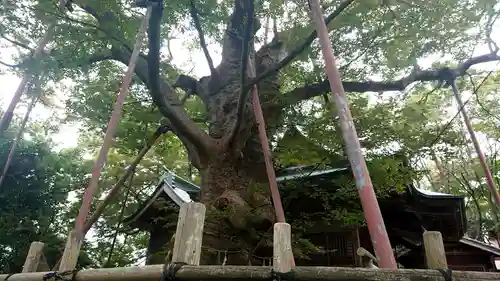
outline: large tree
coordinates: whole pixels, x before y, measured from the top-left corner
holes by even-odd
[[[199,78],[190,77],[191,84],[182,86],[196,91],[197,103],[182,104],[178,91],[171,87],[178,73],[170,58],[161,60],[161,94],[148,96],[141,88],[151,85],[146,56],[141,56],[134,72],[139,80],[134,80],[135,94],[124,119],[134,120],[133,110],[150,113],[134,124],[154,122],[167,122],[187,151],[190,163],[197,168],[201,177],[200,201],[208,205],[209,215],[206,226],[206,243],[216,248],[245,248],[255,243],[255,231],[267,231],[274,219],[274,214],[267,190],[267,180],[263,157],[249,95],[243,108],[240,126],[233,126],[238,118],[238,99],[256,81],[269,137],[279,136],[285,126],[311,116],[321,121],[309,135],[332,133],[332,137],[339,139],[341,134],[331,124],[329,112],[315,112],[322,100],[317,98],[329,93],[329,84],[322,70],[323,64],[310,20],[306,1],[261,1],[257,8],[250,52],[258,77],[242,84],[240,74],[246,0],[225,0],[221,1],[167,1],[162,28],[166,44],[171,34],[179,30],[196,36],[196,41],[205,36],[221,48],[221,62],[211,69],[211,75]],[[469,59],[476,42],[485,42],[496,17],[495,1],[360,1],[323,1],[335,53],[338,57],[346,91],[352,93],[402,91],[415,82],[440,81],[444,78],[442,68],[422,70],[415,66],[418,60],[433,54],[453,54],[457,74],[462,77],[473,64],[500,59],[495,53]],[[96,109],[110,109],[114,100],[113,91],[117,90],[120,70],[128,63],[141,16],[127,1],[74,0],[75,12],[65,14],[52,10],[53,3],[49,1],[15,3],[3,17],[9,21],[9,25],[2,23],[2,28],[11,41],[17,40],[17,45],[29,48],[34,43],[18,31],[25,29],[40,31],[46,22],[56,18],[60,20],[50,54],[44,61],[52,70],[52,78],[57,82],[68,76],[77,82],[67,107],[97,129],[102,129],[109,111]],[[411,148],[417,135],[437,131],[423,121],[418,128],[412,128],[408,142],[402,143],[397,136],[404,128],[404,119],[418,118],[426,113],[424,108],[410,118],[406,113],[414,108],[391,108],[403,120],[392,120],[376,114],[376,109],[368,116],[378,121],[356,120],[362,139],[373,137],[372,133],[361,130],[369,124],[387,129],[385,139],[371,144],[373,148],[395,142]],[[131,135],[118,131],[118,137],[137,144]],[[266,40],[270,29],[269,18],[275,25],[272,40]],[[360,99],[365,107],[369,104],[358,94],[350,94],[350,100]],[[21,68],[40,63],[26,60]],[[227,234],[236,232],[240,238],[235,241]],[[161,115],[151,109],[147,102],[152,102]],[[202,23],[198,26],[188,23],[192,19]],[[29,15],[35,15],[38,21],[29,20]],[[129,127],[127,133],[141,131]],[[339,146],[330,148],[342,154]],[[377,77],[378,81],[372,81],[367,77]],[[479,32],[469,32],[478,27]]]

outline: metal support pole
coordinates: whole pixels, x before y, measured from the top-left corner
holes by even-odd
[[[334,103],[339,116],[342,134],[346,145],[347,153],[359,192],[364,214],[368,227],[373,246],[381,268],[397,268],[391,245],[389,239],[368,171],[357,134],[345,96],[344,89],[341,81],[340,74],[336,66],[332,45],[329,38],[327,28],[323,18],[323,14],[320,5],[319,0],[309,0],[310,8],[312,12],[312,17],[315,23],[318,36],[325,62],[325,66],[332,92]]]
[[[258,127],[259,135],[260,140],[264,156],[264,159],[268,178],[271,195],[276,215],[277,222],[284,223],[286,222],[283,208],[279,191],[277,184],[275,172],[274,167],[272,163],[272,158],[268,140],[265,128],[265,123],[261,106],[257,88],[257,85],[253,85],[251,90],[252,98],[252,104],[254,112]],[[253,64],[253,60],[249,58],[248,65],[248,70],[249,76],[253,78],[256,74]]]
[[[0,135],[3,135],[10,125],[14,115],[14,111],[22,96],[28,84],[32,79],[33,75],[30,71],[25,71],[24,75],[5,112],[0,120]],[[54,34],[57,21],[57,16],[47,27],[45,33],[38,43],[32,58],[37,61],[42,55],[46,46],[52,38]],[[58,3],[58,10],[63,12],[66,5],[67,0],[60,0]]]
[[[497,205],[500,205],[500,196],[497,188],[494,181],[490,170],[486,162],[485,157],[480,147],[474,131],[469,117],[464,107],[464,103],[462,101],[457,88],[455,80],[454,79],[448,82],[452,86],[453,94],[457,102],[459,110],[460,110],[465,124],[469,133],[472,142],[474,146],[480,162],[480,164],[485,174],[486,180],[489,188],[494,198]]]
[[[89,184],[85,192],[79,212],[75,222],[75,230],[82,231],[86,219],[89,212],[94,193],[97,188],[103,166],[104,166],[110,148],[111,148],[119,119],[120,119],[124,102],[129,92],[129,86],[131,82],[132,76],[135,70],[136,63],[139,56],[143,40],[147,30],[149,18],[151,14],[152,8],[150,5],[147,10],[139,30],[134,48],[130,58],[128,68],[121,85],[121,88],[116,101],[108,124],[103,143],[93,167],[92,174]]]
[[[275,226],[275,235],[281,231],[276,231],[276,228],[280,229],[287,226],[285,216],[277,183],[276,176],[272,160],[272,156],[266,131],[265,122],[259,97],[257,87],[257,85],[253,85],[251,90],[252,98],[252,104],[254,113],[258,127],[259,136],[263,152],[267,175],[268,177],[269,187],[277,221],[278,222]],[[287,253],[286,249],[285,251],[280,251],[280,255],[284,255],[277,258],[284,264],[279,264],[278,270],[282,270],[287,267],[295,267],[295,262],[293,254],[290,249]],[[254,61],[250,55],[248,62],[247,70],[250,78],[254,78],[256,75],[256,71],[254,65]],[[274,246],[274,251],[281,247]],[[285,257],[286,255],[286,262],[280,259]],[[286,241],[281,241],[277,244],[283,243],[286,243]],[[274,243],[277,242],[275,237]],[[277,257],[275,252],[274,256]]]
[[[121,116],[123,104],[129,91],[129,87],[136,64],[139,55],[143,40],[146,34],[147,28],[152,11],[152,6],[148,6],[147,10],[138,33],[133,51],[131,55],[127,71],[121,85],[121,88],[114,106],[108,125],[101,149],[94,165],[91,178],[88,186],[85,191],[81,206],[76,219],[74,229],[69,233],[67,242],[64,250],[59,269],[61,271],[72,270],[76,266],[80,249],[84,239],[83,227],[91,206],[92,199],[100,177],[102,169],[106,160],[109,149],[111,148],[118,122]]]

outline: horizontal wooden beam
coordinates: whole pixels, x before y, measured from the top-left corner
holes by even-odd
[[[438,270],[422,269],[398,269],[400,270],[385,269],[347,268],[333,267],[294,267],[295,281],[319,281],[323,280],[348,281],[358,280],[365,281],[406,280],[417,281],[444,281],[443,277]],[[272,268],[259,266],[191,266],[186,265],[179,270],[176,275],[180,280],[188,281],[193,280],[272,280]],[[148,266],[142,266],[115,268],[90,269],[81,271],[76,274],[74,281],[158,281],[162,273],[163,265],[152,265]],[[500,273],[482,272],[453,271],[452,276],[454,281],[496,281],[500,280]],[[46,273],[38,273],[23,273],[15,274],[9,277],[9,281],[43,281],[43,277]],[[0,275],[0,280],[4,280],[8,275]]]

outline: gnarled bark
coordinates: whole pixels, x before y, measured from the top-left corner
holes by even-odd
[[[251,252],[260,239],[259,232],[267,231],[274,221],[275,217],[269,196],[267,180],[261,146],[258,137],[257,128],[249,95],[245,101],[246,105],[243,111],[243,120],[233,141],[233,146],[229,147],[224,140],[232,134],[232,129],[237,118],[237,106],[242,86],[240,76],[243,26],[240,24],[244,15],[240,3],[236,3],[234,11],[229,21],[224,41],[221,64],[216,68],[217,74],[204,79],[205,83],[199,82],[204,88],[203,92],[207,95],[207,108],[210,126],[209,133],[211,137],[221,141],[200,170],[202,178],[200,200],[208,206],[205,241],[210,246],[220,250],[242,250],[247,253]],[[258,84],[259,92],[266,114],[272,113],[268,107],[280,94],[277,75],[269,75]],[[259,74],[276,64],[278,55],[272,47],[266,46],[258,52],[251,51],[251,58],[255,58],[256,69]],[[233,256],[226,261],[231,264],[247,264],[251,257],[243,254]],[[219,92],[213,93],[217,88],[222,88]],[[204,262],[215,262],[209,260],[211,256]],[[275,43],[275,48],[281,45]]]

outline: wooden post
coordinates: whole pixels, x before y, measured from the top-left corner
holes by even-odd
[[[45,255],[42,253],[41,255],[40,262],[37,269],[37,272],[46,272],[50,271],[50,268],[46,259]]]
[[[202,241],[204,224],[206,208],[203,204],[195,202],[191,202],[182,204],[179,213],[177,228],[176,230],[174,246],[172,254],[172,262],[184,262],[190,265],[199,265],[200,263]]]
[[[423,239],[425,251],[427,267],[430,269],[447,269],[448,267],[447,262],[444,245],[441,233],[437,231],[425,231],[423,235]]]
[[[378,261],[375,256],[372,255],[369,251],[362,247],[359,247],[357,250],[357,255],[362,258],[363,262],[365,268],[378,268],[375,264],[375,262],[378,263]]]
[[[274,224],[273,247],[273,267],[274,271],[282,273],[286,273],[291,271],[294,266],[294,260],[292,248],[291,243],[291,226],[287,223],[283,223],[279,222]]]
[[[83,241],[83,235],[76,230],[72,230],[68,235],[67,243],[66,243],[64,251],[59,268],[59,271],[65,271],[72,270],[76,267],[80,251],[81,245]]]
[[[23,266],[22,273],[32,272],[36,272],[40,263],[43,252],[44,243],[35,241],[31,243],[25,262]]]

